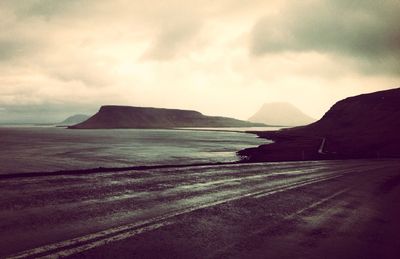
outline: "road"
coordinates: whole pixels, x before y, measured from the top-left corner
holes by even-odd
[[[344,161],[320,161],[244,164],[160,169],[83,175],[30,177],[0,180],[0,257],[23,258],[43,257],[54,258],[67,256],[73,258],[280,258],[399,258],[400,250],[400,160],[348,160]]]

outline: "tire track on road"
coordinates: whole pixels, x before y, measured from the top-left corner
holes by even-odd
[[[11,259],[35,257],[54,258],[64,257],[75,254],[100,246],[113,242],[129,238],[142,233],[154,230],[173,223],[173,218],[185,214],[198,210],[237,200],[245,198],[259,198],[290,190],[325,181],[341,177],[350,173],[341,173],[343,174],[332,173],[327,176],[304,180],[296,183],[284,184],[268,190],[266,190],[251,192],[241,195],[203,204],[172,212],[167,214],[142,221],[104,230],[99,232],[63,241],[53,244],[43,246],[18,253],[9,257]]]

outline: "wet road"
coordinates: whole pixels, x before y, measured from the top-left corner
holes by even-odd
[[[0,257],[60,257],[64,256],[97,258],[108,257],[166,258],[322,258],[398,258],[400,243],[400,160],[351,160],[337,161],[269,163],[160,169],[103,174],[5,179],[0,180]]]

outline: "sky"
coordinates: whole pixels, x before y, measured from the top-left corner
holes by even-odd
[[[109,104],[188,109],[196,110],[208,115],[219,115],[247,119],[266,102],[289,102],[317,120],[337,101],[352,95],[400,87],[400,2],[396,0],[229,0],[167,0],[163,1],[149,0],[0,0],[0,121],[43,122],[57,121],[76,113],[95,113],[101,105]]]

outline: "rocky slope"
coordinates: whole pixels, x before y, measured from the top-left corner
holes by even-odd
[[[123,106],[102,106],[98,112],[86,121],[70,127],[74,129],[100,129],[123,128],[164,128],[187,127],[244,127],[265,126],[264,124],[248,122],[230,118],[222,117],[206,116],[196,111],[172,109],[170,109]]]

